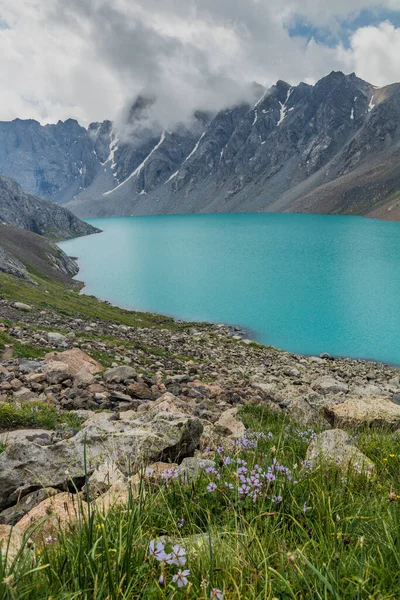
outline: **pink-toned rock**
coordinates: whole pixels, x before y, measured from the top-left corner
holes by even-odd
[[[3,557],[7,551],[7,564],[10,565],[13,561],[19,552],[23,544],[24,538],[23,534],[19,528],[3,524],[0,524],[0,548],[2,552]],[[26,543],[25,547],[28,548],[32,545],[32,541],[30,538]]]
[[[93,375],[100,373],[104,370],[101,364],[79,349],[74,348],[63,352],[52,352],[46,355],[44,359],[45,364],[55,361],[59,361],[67,365],[73,376],[84,370]]]
[[[49,537],[57,537],[59,530],[67,531],[80,519],[85,518],[87,511],[87,503],[81,500],[75,495],[66,492],[60,493],[43,501],[23,517],[17,524],[17,528],[23,533],[32,527],[44,520],[44,522],[33,532],[32,537],[35,542],[42,542]]]

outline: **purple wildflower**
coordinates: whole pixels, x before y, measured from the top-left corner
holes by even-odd
[[[166,561],[169,557],[165,552],[165,548],[163,543],[159,542],[156,545],[155,540],[151,540],[150,544],[149,545],[149,554],[159,562]]]
[[[281,503],[283,499],[282,496],[278,495],[280,496],[273,496],[271,499],[272,502],[277,504]]]
[[[45,538],[45,543],[48,544],[55,542],[57,542],[57,537],[54,537],[50,536]]]
[[[230,465],[231,463],[231,458],[228,456],[224,458],[224,464],[226,465]]]
[[[190,576],[190,570],[179,570],[178,573],[173,576],[173,582],[177,583],[178,587],[182,587],[187,585],[188,581],[187,577]]]
[[[233,484],[226,482],[224,484],[227,488],[232,490],[234,488]]]
[[[245,495],[249,493],[250,491],[250,487],[244,483],[238,488],[239,494],[240,495]]]
[[[185,520],[182,518],[181,518],[177,520],[177,524],[178,528],[182,528],[184,526]]]
[[[210,600],[223,600],[223,595],[222,591],[216,588],[211,589]]]
[[[214,492],[216,490],[217,486],[214,482],[211,482],[207,487],[207,491],[210,492]]]
[[[173,546],[172,551],[167,561],[168,564],[173,564],[177,566],[180,566],[185,564],[187,559],[186,558],[186,552],[185,548],[184,548],[178,544]]]

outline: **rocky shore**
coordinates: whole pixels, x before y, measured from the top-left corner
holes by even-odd
[[[167,470],[173,463],[181,473],[192,472],[207,458],[208,448],[231,444],[246,432],[239,414],[241,406],[248,404],[259,405],[286,415],[301,427],[321,432],[319,438],[330,454],[340,453],[345,465],[356,456],[369,472],[375,467],[355,448],[347,434],[340,428],[353,429],[365,424],[396,430],[400,427],[400,372],[384,364],[322,356],[306,357],[263,346],[245,339],[239,332],[225,326],[169,322],[151,327],[129,326],[97,318],[72,317],[54,309],[38,309],[27,304],[1,299],[0,304],[0,338],[7,340],[0,351],[0,522],[5,528],[18,523],[18,530],[24,530],[39,518],[48,502],[54,508],[66,492],[79,493],[104,508],[121,496],[126,499],[128,485],[146,465],[156,464]],[[309,451],[310,461],[317,457],[311,444]]]

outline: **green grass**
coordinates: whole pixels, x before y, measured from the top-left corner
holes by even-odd
[[[75,289],[66,289],[63,285],[37,274],[34,275],[39,286],[34,286],[6,274],[0,273],[0,292],[3,297],[9,300],[23,302],[34,306],[38,309],[55,309],[73,317],[81,317],[94,320],[98,319],[135,327],[160,327],[175,330],[184,330],[189,324],[177,324],[172,318],[154,314],[129,311],[115,307],[92,296],[81,294]]]
[[[259,407],[245,407],[242,413],[246,425],[254,431],[273,434],[271,438],[259,439],[257,447],[230,452],[231,465],[222,465],[222,456],[215,452],[216,465],[221,478],[204,472],[196,482],[173,480],[169,483],[143,481],[139,498],[111,511],[106,518],[96,513],[66,534],[59,532],[57,542],[21,554],[0,576],[0,597],[6,600],[54,600],[209,599],[213,588],[221,590],[225,600],[288,600],[337,600],[398,599],[400,595],[400,499],[400,461],[398,444],[386,431],[359,432],[356,444],[376,462],[377,476],[368,480],[362,475],[322,466],[311,472],[301,467],[309,441],[310,431],[300,436],[296,425]],[[276,459],[289,469],[296,483],[278,472],[276,481],[269,483],[256,502],[237,494],[237,457],[245,459],[250,470],[257,464],[264,470]],[[181,568],[190,569],[189,586],[178,589],[172,579],[178,568],[172,565],[163,566],[148,554],[149,540],[163,538],[168,553],[173,543],[180,543],[187,551],[187,563]],[[211,480],[218,486],[213,493],[206,490]],[[282,502],[277,504],[270,499],[274,496],[282,496]],[[177,519],[185,519],[183,529],[178,528]],[[163,586],[158,582],[162,571],[165,579]],[[224,482],[232,484],[235,488],[229,491]]]
[[[69,413],[58,413],[57,408],[51,405],[39,402],[35,403],[26,403],[19,406],[8,402],[0,402],[0,431],[5,431],[18,428],[29,427],[53,430],[57,429],[64,425],[70,428],[79,430],[82,420],[77,415]]]
[[[6,345],[10,345],[10,344],[14,346],[13,355],[15,357],[30,359],[42,358],[46,353],[51,352],[51,348],[41,347],[34,346],[30,344],[23,344],[17,341],[17,339],[5,333],[0,331],[0,353],[4,350]]]

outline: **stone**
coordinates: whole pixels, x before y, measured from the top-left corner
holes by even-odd
[[[63,439],[47,445],[41,445],[35,441],[27,441],[26,437],[22,440],[7,444],[5,449],[0,455],[0,510],[17,503],[18,499],[37,487],[53,487],[65,490],[72,482],[81,483],[87,471],[90,476],[104,461],[105,457],[113,456],[114,461],[119,470],[126,476],[139,470],[143,464],[160,460],[170,461],[179,460],[192,455],[199,446],[203,427],[199,419],[181,414],[154,413],[142,414],[138,420],[138,412],[126,411],[118,419],[116,413],[106,412],[96,413],[85,422],[81,430],[68,439]],[[86,446],[86,468],[84,461],[84,450]]]
[[[19,370],[23,373],[31,373],[37,371],[42,368],[43,363],[41,361],[25,359],[20,359],[19,362]]]
[[[327,422],[323,417],[319,409],[311,405],[303,398],[297,398],[296,400],[292,401],[286,411],[286,414],[298,425],[302,427],[314,428],[318,426],[329,426]]]
[[[89,490],[91,498],[94,496],[98,496],[106,492],[111,487],[116,484],[122,484],[126,483],[126,478],[111,459],[108,459],[96,469],[89,478]]]
[[[21,429],[18,430],[0,433],[0,443],[1,443],[7,446],[16,443],[24,444],[25,443],[34,442],[41,445],[48,445],[51,441],[51,432],[47,430],[35,429]]]
[[[44,383],[46,380],[46,375],[43,373],[33,373],[31,374],[26,376],[26,380],[30,383]]]
[[[327,394],[340,394],[338,393],[346,394],[348,391],[348,386],[346,383],[339,381],[334,378],[330,376],[323,376],[312,382],[311,387],[314,390],[324,395]]]
[[[62,347],[64,347],[68,345],[67,337],[57,332],[48,332],[47,335],[47,339],[49,344],[53,346]]]
[[[105,493],[96,499],[93,504],[97,511],[104,516],[110,511],[110,509],[120,505],[125,505],[129,503],[130,498],[135,499],[139,497],[139,489],[133,484],[130,486],[126,484],[116,483]]]
[[[346,427],[355,428],[361,425],[368,425],[371,427],[385,427],[394,430],[400,426],[400,407],[387,398],[371,397],[363,398],[351,398],[342,404],[326,407],[325,410],[328,417],[335,427]]]
[[[43,542],[47,537],[57,537],[60,530],[67,532],[80,519],[84,519],[87,514],[87,503],[68,491],[64,493],[59,493],[44,500],[25,515],[16,525],[19,531],[24,532],[33,529],[31,537],[37,543]],[[36,528],[39,523],[41,524]]]
[[[58,494],[59,492],[53,488],[45,488],[33,492],[25,496],[15,505],[6,509],[0,513],[0,524],[15,525],[26,514],[32,509],[48,497]]]
[[[92,384],[95,380],[95,379],[94,375],[93,375],[84,369],[83,369],[79,371],[74,375],[74,381],[75,385],[79,386],[80,385],[88,385]]]
[[[114,382],[118,383],[123,382],[129,379],[136,379],[137,375],[136,371],[132,367],[126,366],[120,366],[109,369],[104,372],[103,376],[106,382]]]
[[[214,428],[223,435],[227,435],[233,439],[237,439],[244,435],[246,430],[244,424],[238,416],[238,408],[232,408],[223,412],[219,419],[215,422]]]
[[[27,304],[19,302],[15,302],[13,305],[13,307],[21,311],[25,312],[29,312],[34,310],[35,309],[31,306]]]
[[[45,363],[56,361],[62,362],[68,366],[70,373],[74,376],[83,370],[93,375],[100,373],[103,371],[102,365],[87,354],[78,348],[74,348],[63,352],[53,352],[46,355],[44,359]]]
[[[133,383],[128,386],[126,391],[132,398],[143,399],[152,399],[152,392],[150,388],[144,383]]]
[[[47,362],[44,366],[44,372],[46,376],[48,383],[53,384],[58,384],[71,378],[72,376],[72,372],[69,367],[67,363],[59,361],[54,360]]]
[[[198,380],[188,383],[187,386],[189,389],[189,396],[196,397],[204,397],[212,399],[218,398],[220,396],[225,392],[221,387],[221,386],[215,383],[208,384]]]
[[[25,387],[21,387],[18,391],[14,392],[13,397],[14,402],[23,403],[35,401],[38,401],[38,398],[35,393],[30,390],[30,389]]]
[[[397,392],[393,394],[392,398],[392,402],[397,405],[400,405],[400,392]]]
[[[22,382],[18,379],[12,379],[10,383],[11,387],[15,392],[20,390],[23,386]]]
[[[346,473],[350,468],[356,472],[371,476],[375,471],[375,464],[355,446],[353,444],[349,435],[345,431],[338,429],[332,429],[320,433],[307,449],[306,460],[309,461],[312,468],[316,468],[319,464],[337,466]]]
[[[201,458],[189,457],[184,459],[178,468],[178,474],[182,477],[184,481],[192,481],[197,479],[204,470],[208,467],[215,467],[215,461]]]
[[[3,557],[7,551],[7,566],[11,565],[23,546],[24,542],[24,534],[17,528],[4,524],[0,524],[0,546]],[[25,548],[28,548],[32,546],[32,540],[26,540]]]

